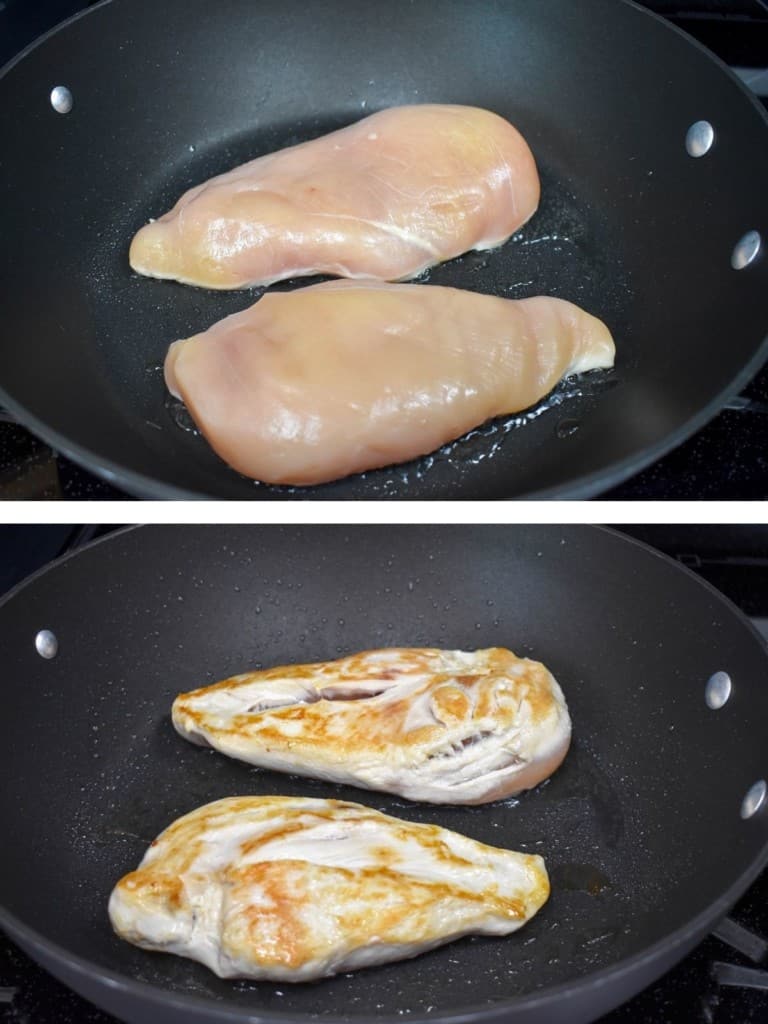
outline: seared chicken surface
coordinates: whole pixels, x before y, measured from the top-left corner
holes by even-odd
[[[542,857],[494,848],[439,827],[402,821],[357,804],[331,800],[279,797],[236,797],[216,801],[179,818],[153,842],[137,870],[121,878],[110,896],[109,913],[114,930],[123,938],[146,949],[180,954],[205,964],[219,976],[300,982],[411,956],[470,933],[506,935],[523,926],[547,900],[550,886]]]
[[[465,106],[418,105],[388,109],[326,136],[255,159],[186,192],[168,213],[139,230],[130,247],[130,264],[138,273],[210,288],[229,289],[268,284],[283,279],[312,274],[397,280],[415,276],[430,266],[472,249],[489,249],[503,242],[536,212],[540,187],[533,156],[523,138],[507,121],[488,111]]]
[[[601,321],[562,299],[543,297],[511,300],[444,287],[336,281],[288,292],[267,294],[252,307],[216,323],[206,331],[171,345],[164,365],[167,387],[183,400],[201,432],[221,458],[244,475],[272,484],[314,485],[427,454],[491,418],[530,408],[567,375],[613,366],[615,349],[609,330]]]
[[[503,647],[474,651],[392,648],[365,652],[330,662],[284,666],[243,674],[176,697],[172,710],[173,725],[183,737],[254,765],[398,794],[410,799],[435,803],[474,804],[500,799],[536,785],[557,769],[568,749],[572,729],[562,689],[542,663],[517,657]]]

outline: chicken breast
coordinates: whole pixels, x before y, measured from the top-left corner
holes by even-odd
[[[251,308],[220,321],[205,332],[172,344],[165,361],[165,379],[170,392],[184,401],[197,426],[220,457],[244,475],[272,484],[311,485],[425,455],[491,418],[529,408],[549,392],[565,375],[612,366],[616,349],[604,323],[564,300],[540,297],[515,301],[443,287],[335,281],[289,292],[267,294]]]
[[[185,192],[171,211],[138,231],[130,248],[130,264],[139,273],[210,288],[229,289],[268,284],[295,276],[322,274],[395,280],[416,276],[430,266],[470,250],[497,247],[531,217],[538,205],[540,186],[533,156],[521,135],[504,119],[486,110],[460,106],[423,105],[389,109],[318,139],[259,158]]]
[[[392,648],[365,652],[331,662],[285,666],[239,675],[177,697],[172,706],[173,725],[183,737],[254,765],[394,793],[415,800],[437,803],[478,804],[509,796],[539,783],[558,768],[570,744],[571,722],[561,688],[542,663],[519,658],[503,647],[474,651]]]
[[[524,925],[547,900],[550,886],[542,857],[493,848],[438,826],[406,822],[354,803],[290,797],[236,797],[216,801],[179,818],[154,841],[137,869],[120,880],[111,894],[108,911],[116,934],[145,949],[175,953],[202,962],[219,976],[300,982],[413,956],[467,934],[507,935]]]

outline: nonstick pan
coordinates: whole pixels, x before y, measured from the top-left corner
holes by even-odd
[[[0,922],[14,939],[59,978],[117,1016],[135,1024],[338,1022],[469,1021],[581,1022],[593,1019],[651,982],[696,944],[730,908],[768,860],[768,807],[744,818],[745,798],[767,776],[768,658],[764,642],[727,600],[692,574],[638,543],[594,527],[150,527],[121,532],[51,566],[15,590],[0,608],[0,645],[7,698],[0,721],[0,814],[6,839],[0,846]],[[215,798],[247,794],[305,794],[357,800],[407,819],[434,822],[493,844],[544,854],[552,876],[552,899],[526,929],[507,939],[466,939],[412,960],[306,985],[222,981],[192,961],[137,950],[111,934],[105,906],[114,882],[137,864],[151,839],[177,816]],[[175,693],[254,666],[318,659],[379,645],[435,645],[470,649],[500,644],[545,661],[562,684],[572,712],[575,742],[561,769],[545,784],[518,799],[474,808],[432,806],[356,789],[257,770],[181,740],[169,722]],[[705,700],[708,680],[718,671],[730,675],[732,696],[716,711]],[[49,630],[58,641],[55,658],[42,658],[35,646],[41,630]],[[50,636],[37,642],[45,655],[55,648]]]
[[[55,448],[134,494],[159,497],[478,498],[592,495],[638,471],[702,426],[746,383],[765,358],[768,317],[768,207],[768,132],[764,110],[718,60],[678,30],[631,3],[614,0],[482,0],[390,0],[282,0],[278,4],[255,0],[110,0],[67,22],[9,65],[0,79],[0,184],[2,340],[0,344],[0,402]],[[432,271],[427,280],[515,298],[543,292],[573,300],[606,320],[616,336],[616,369],[562,385],[552,398],[527,414],[493,422],[429,458],[311,489],[275,488],[248,481],[224,465],[195,431],[180,404],[168,401],[160,368],[169,343],[253,303],[260,291],[219,293],[139,278],[130,271],[126,253],[135,230],[170,207],[184,189],[249,158],[326,132],[386,106],[424,102],[464,103],[491,108],[514,122],[528,139],[540,167],[544,197],[537,215],[499,252],[468,255]],[[763,244],[752,262],[742,267],[761,236]]]

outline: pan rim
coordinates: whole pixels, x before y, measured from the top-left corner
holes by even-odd
[[[515,495],[499,494],[493,500],[580,499],[592,497],[625,481],[654,463],[693,436],[720,412],[731,398],[735,397],[768,360],[768,330],[749,360],[706,405],[680,424],[677,429],[656,442],[589,473],[568,477],[559,484]],[[312,488],[302,489],[298,494],[288,496],[273,494],[246,496],[212,494],[166,482],[152,475],[125,467],[112,457],[96,451],[92,446],[71,440],[30,412],[0,385],[0,401],[20,423],[53,449],[112,485],[140,498],[166,500],[288,500],[380,500],[375,496],[364,498],[326,496],[319,498]],[[628,6],[684,39],[718,67],[749,101],[768,128],[768,113],[746,86],[721,59],[683,30],[633,0],[621,0]],[[77,21],[110,4],[113,0],[101,1],[64,20],[33,41],[0,69],[0,81],[31,52]],[[447,493],[430,500],[450,500],[457,496]],[[413,500],[407,491],[396,500]]]
[[[412,1017],[414,1024],[472,1024],[477,1021],[498,1020],[501,1014],[516,1014],[553,1005],[563,999],[612,983],[683,946],[696,936],[704,937],[714,923],[725,915],[768,863],[768,845],[768,840],[749,866],[721,896],[690,921],[641,952],[583,977],[524,996],[468,1007],[453,1013]],[[145,1000],[156,1007],[209,1013],[215,1007],[217,1018],[225,1024],[248,1021],[252,1024],[308,1024],[311,1015],[271,1010],[267,1014],[257,1013],[246,1007],[222,1007],[219,1001],[198,996],[167,992],[150,983],[139,981],[126,974],[99,965],[47,938],[0,905],[0,926],[13,938],[17,937],[68,970],[128,996]],[[566,529],[581,532],[604,533],[636,547],[661,560],[702,587],[730,613],[735,616],[765,651],[766,640],[737,605],[708,581],[661,551],[616,529],[598,524],[565,524]],[[217,524],[134,524],[125,526],[51,561],[17,584],[0,599],[0,611],[12,599],[46,573],[93,547],[131,533],[146,529],[212,528]],[[324,1018],[327,1024],[362,1024],[367,1020],[375,1020],[375,1024],[396,1024],[402,1017],[389,1013],[375,1018],[363,1016],[331,1016]],[[563,524],[480,524],[493,528],[513,529],[528,526],[563,529]],[[287,528],[279,524],[226,524],[262,531]],[[408,529],[424,526],[477,528],[469,524],[409,524]],[[317,530],[330,526],[347,529],[343,524],[302,524],[297,528]]]

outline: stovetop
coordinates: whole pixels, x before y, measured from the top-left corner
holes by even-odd
[[[731,913],[724,923],[678,966],[630,1002],[601,1019],[600,1024],[766,1024],[768,1020],[768,874],[766,870]],[[733,600],[768,638],[768,527],[677,526],[627,526],[619,529],[666,552],[703,576]],[[114,1019],[99,1011],[54,980],[0,933],[0,1024],[118,1024]],[[115,527],[21,526],[0,528],[0,593],[61,553]]]
[[[764,368],[736,400],[694,437],[644,471],[601,496],[610,499],[768,499],[768,368]],[[768,0],[645,0],[645,5],[673,21],[701,41],[735,69],[768,107]],[[129,497],[58,454],[0,411],[0,499],[44,499],[114,500]],[[85,0],[0,0],[0,66],[40,33],[66,17],[91,5]]]

